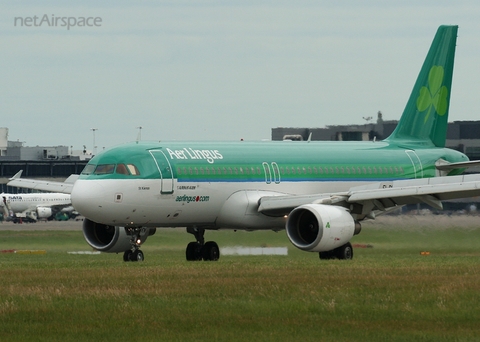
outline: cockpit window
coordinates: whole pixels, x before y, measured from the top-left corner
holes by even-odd
[[[100,164],[102,165],[97,165],[94,174],[98,175],[107,174],[111,174],[114,172],[115,166],[114,164]]]
[[[131,175],[136,176],[140,175],[140,172],[137,167],[133,164],[103,164],[97,165],[91,164],[87,164],[80,174],[84,175],[88,175],[92,174],[99,175],[111,174],[115,173],[129,176]]]
[[[81,173],[83,175],[88,175],[93,173],[96,167],[96,165],[91,164],[87,164],[84,168]]]
[[[127,164],[127,167],[131,175],[140,175],[140,173],[138,169],[135,165],[131,164]]]
[[[116,167],[116,173],[119,174],[128,175],[132,175],[137,176],[135,175],[140,175],[140,173],[138,169],[135,165],[131,164],[118,164]]]
[[[125,165],[126,164],[118,164],[116,167],[116,171],[114,171],[118,174],[129,175],[129,173]]]

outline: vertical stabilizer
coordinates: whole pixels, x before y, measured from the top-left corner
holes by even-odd
[[[408,101],[400,120],[395,130],[386,140],[392,143],[420,144],[431,143],[438,147],[444,147],[445,145],[452,82],[455,50],[458,26],[440,26],[435,36]]]

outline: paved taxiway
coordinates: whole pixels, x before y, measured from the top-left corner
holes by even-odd
[[[0,222],[0,231],[13,230],[23,230],[27,231],[38,230],[82,230],[82,226],[83,222],[82,220],[71,220],[67,221],[41,221],[34,223],[29,223],[15,224],[11,222]]]
[[[402,227],[406,229],[416,229],[421,228],[438,229],[459,228],[472,229],[477,228],[480,224],[480,215],[433,215],[429,214],[425,215],[411,215],[405,214],[392,216],[394,215],[379,216],[374,220],[367,220],[362,222],[362,226],[365,230],[369,228],[386,229],[394,227]],[[83,219],[62,221],[40,221],[36,223],[32,223],[14,224],[10,222],[0,222],[0,231],[11,230],[82,230]]]

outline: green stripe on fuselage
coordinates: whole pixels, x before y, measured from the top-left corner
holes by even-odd
[[[160,178],[159,172],[150,151],[162,151],[171,166],[174,178],[181,182],[266,182],[337,181],[366,181],[435,177],[435,162],[441,158],[449,162],[467,161],[466,156],[453,150],[428,146],[424,147],[416,147],[414,152],[406,153],[412,148],[404,148],[384,142],[307,142],[275,141],[273,142],[191,142],[140,142],[121,145],[102,152],[91,160],[89,164],[99,165],[104,164],[135,164],[140,171],[140,176],[129,176],[120,174],[88,175],[81,175],[80,179],[121,179],[125,178],[152,179]]]

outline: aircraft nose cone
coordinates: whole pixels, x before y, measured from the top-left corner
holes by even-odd
[[[77,180],[72,190],[71,194],[71,198],[72,204],[77,211],[82,215],[86,217],[91,217],[96,215],[102,207],[103,203],[105,199],[105,190],[103,186],[96,181],[91,181]]]

